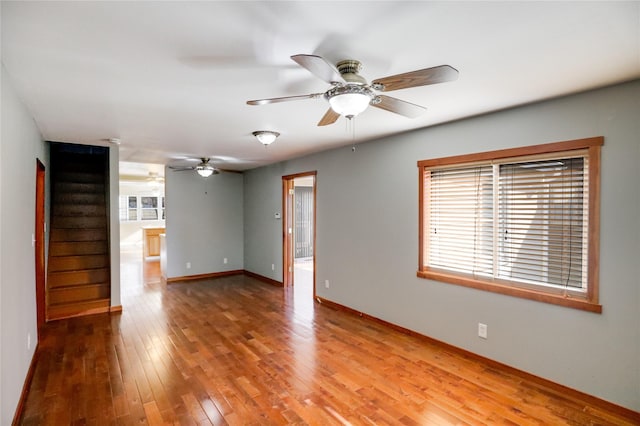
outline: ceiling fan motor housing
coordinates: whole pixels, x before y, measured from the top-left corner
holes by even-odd
[[[348,118],[355,116],[366,109],[367,105],[377,99],[376,95],[363,77],[358,74],[362,67],[361,63],[356,60],[344,60],[337,63],[336,67],[340,73],[345,83],[339,83],[324,93],[324,97],[328,100],[332,108],[335,112]]]
[[[347,84],[367,85],[367,81],[363,77],[358,74],[362,68],[362,64],[358,61],[349,59],[350,60],[344,60],[337,63],[336,67]]]

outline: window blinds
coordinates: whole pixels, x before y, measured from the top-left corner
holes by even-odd
[[[549,159],[498,164],[485,164],[451,168],[424,170],[424,199],[428,201],[425,229],[428,234],[424,261],[426,266],[529,284],[586,290],[587,280],[587,234],[588,214],[587,157]]]
[[[429,192],[426,198],[429,204],[429,230],[428,265],[462,272],[487,276],[493,274],[493,175],[491,165],[475,167],[435,170],[425,174],[427,181],[426,187]]]
[[[499,238],[498,242],[499,262],[498,277],[528,282],[576,288],[586,288],[586,250],[588,199],[585,182],[586,162],[584,158],[563,159],[499,165]]]

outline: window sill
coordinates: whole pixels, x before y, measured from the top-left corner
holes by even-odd
[[[469,276],[440,271],[426,269],[417,271],[417,276],[421,278],[458,285],[501,294],[516,297],[582,310],[597,313],[602,313],[602,305],[593,302],[586,299],[575,296],[538,291],[526,288],[516,287],[489,280],[484,280]]]

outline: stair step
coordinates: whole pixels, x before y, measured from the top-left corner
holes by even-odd
[[[87,205],[100,204],[105,205],[105,195],[97,193],[83,193],[53,192],[53,205],[60,203],[67,204],[78,204]]]
[[[50,242],[69,242],[92,241],[100,241],[107,240],[107,231],[106,227],[96,228],[73,229],[67,228],[58,228],[52,227],[50,235]]]
[[[71,216],[67,217],[63,216],[53,216],[51,220],[51,224],[52,228],[62,229],[63,228],[67,229],[69,228],[73,229],[86,228],[99,228],[104,227],[105,229],[107,225],[107,221],[105,216],[92,217],[79,217]]]
[[[105,194],[105,185],[102,183],[93,183],[71,182],[56,182],[54,185],[53,192],[58,193],[94,193]]]
[[[102,254],[107,254],[108,250],[108,246],[107,241],[81,241],[77,242],[50,242],[50,256],[68,256],[79,255]]]
[[[109,266],[109,260],[107,256],[103,255],[79,255],[77,256],[54,256],[50,257],[48,265],[48,272],[52,272],[71,271],[89,269],[104,268]]]
[[[108,173],[108,148],[58,143],[51,143],[51,226],[47,283],[47,319],[57,319],[110,311],[110,271],[108,221],[109,214],[107,189]]]
[[[47,308],[47,319],[50,320],[60,319],[77,316],[108,312],[110,305],[110,299],[107,298],[89,301],[58,304],[50,304]]]
[[[80,286],[88,284],[94,284],[102,282],[109,282],[109,268],[100,268],[98,269],[92,269],[73,271],[50,272],[48,275],[47,285],[50,290],[59,287]]]
[[[50,289],[49,293],[49,304],[54,305],[67,304],[71,303],[93,301],[108,298],[110,294],[110,286],[108,282],[78,286],[62,287]]]
[[[80,205],[82,204],[66,204],[58,203],[53,206],[53,216],[70,217],[84,217],[82,216],[91,217],[106,216],[106,209],[104,204],[100,205],[94,204]]]
[[[79,172],[84,173],[104,173],[106,165],[104,158],[96,158],[91,155],[82,155],[76,156],[67,157],[56,162],[56,172],[71,172],[75,173]]]
[[[105,180],[104,173],[100,172],[88,173],[90,172],[71,172],[59,171],[54,173],[53,181],[60,183],[64,182],[75,183],[93,183],[104,184]]]

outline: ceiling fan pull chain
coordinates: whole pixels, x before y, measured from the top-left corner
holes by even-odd
[[[356,126],[355,117],[352,117],[348,120],[352,122],[352,141],[355,146],[356,128],[355,130]]]
[[[352,139],[352,152],[355,152],[355,139],[356,135],[355,126],[355,116],[347,116],[345,122],[346,129],[345,129],[347,133],[351,133]]]

